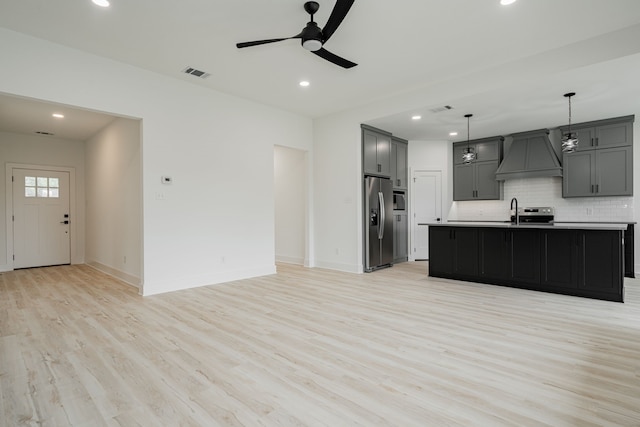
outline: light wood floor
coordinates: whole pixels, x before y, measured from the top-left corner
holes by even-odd
[[[625,304],[461,282],[427,279],[425,262],[400,264],[377,273],[357,275],[280,264],[277,275],[143,298],[133,288],[86,266],[67,266],[0,273],[0,424],[4,426],[447,426],[640,426],[640,281],[626,278],[627,300]]]

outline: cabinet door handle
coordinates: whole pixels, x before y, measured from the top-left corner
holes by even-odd
[[[591,188],[591,193],[594,193],[594,186],[592,183]]]
[[[599,184],[596,184],[596,191],[594,192],[599,193]]]
[[[597,147],[599,143],[599,137],[596,137],[595,140],[595,146]]]
[[[397,182],[397,186],[401,186],[401,179],[398,179]]]
[[[401,222],[401,216],[399,215],[397,215],[397,222]]]
[[[380,172],[381,172],[381,164],[377,164],[377,171]]]

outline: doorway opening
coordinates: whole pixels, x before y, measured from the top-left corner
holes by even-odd
[[[306,151],[280,146],[274,146],[274,194],[275,216],[275,261],[278,262],[309,266],[308,233],[307,213],[308,209],[308,163]]]

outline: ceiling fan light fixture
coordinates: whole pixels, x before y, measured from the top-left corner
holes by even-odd
[[[102,7],[106,7],[105,8],[110,6],[110,2],[107,0],[92,0],[92,2],[98,6]]]
[[[322,43],[320,40],[310,39],[309,40],[305,40],[302,42],[302,46],[306,49],[313,52],[318,50],[322,48]]]

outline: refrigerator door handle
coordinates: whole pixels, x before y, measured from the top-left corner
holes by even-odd
[[[382,192],[378,192],[379,205],[380,207],[381,220],[379,221],[378,236],[379,239],[382,240],[384,236],[384,228],[386,216],[384,200],[384,196]]]

